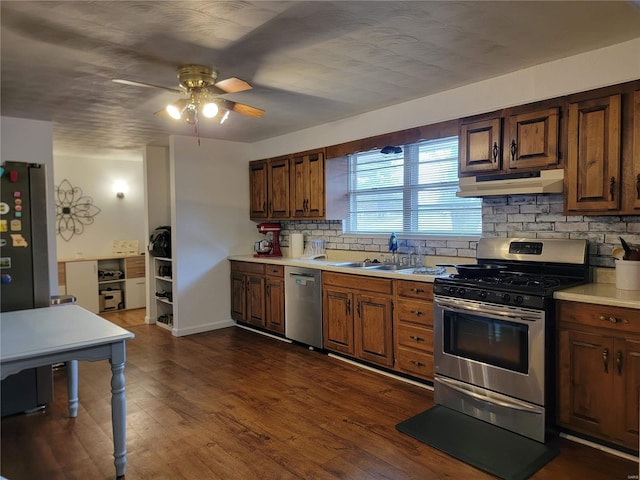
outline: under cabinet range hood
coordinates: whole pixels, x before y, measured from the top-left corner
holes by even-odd
[[[489,175],[474,177],[463,177],[459,179],[459,190],[455,195],[459,197],[477,197],[501,195],[528,194],[563,193],[564,169],[554,169],[552,170],[544,170],[532,172],[520,172],[511,174],[493,175]]]

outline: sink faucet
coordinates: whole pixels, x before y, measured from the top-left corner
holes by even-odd
[[[392,262],[396,264],[396,252],[398,249],[398,240],[397,236],[395,232],[392,232],[389,238],[389,249],[392,253]]]

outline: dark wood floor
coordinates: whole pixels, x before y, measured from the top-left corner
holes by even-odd
[[[144,311],[106,316],[135,333],[136,338],[128,343],[126,374],[127,386],[127,480],[194,479],[424,479],[490,479],[490,476],[398,432],[394,425],[434,405],[431,391],[362,369],[300,346],[287,344],[234,327],[177,339],[160,327],[141,324]],[[1,474],[10,480],[59,479],[112,479],[114,475],[110,412],[110,370],[107,362],[80,362],[80,407],[77,419],[67,418],[65,370],[56,371],[54,401],[44,412],[2,418]],[[562,453],[532,477],[539,480],[575,479],[626,480],[638,474],[638,464],[567,440],[557,439]]]

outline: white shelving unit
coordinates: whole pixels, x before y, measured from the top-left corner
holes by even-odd
[[[154,271],[155,295],[155,310],[154,317],[157,325],[170,330],[173,328],[173,266],[171,258],[153,257]]]

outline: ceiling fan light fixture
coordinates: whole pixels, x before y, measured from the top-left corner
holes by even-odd
[[[180,120],[187,106],[187,99],[181,99],[171,104],[167,105],[165,109],[168,114],[172,118],[176,120]]]
[[[211,118],[215,117],[218,113],[219,109],[217,104],[213,102],[207,102],[202,105],[202,112],[203,116],[207,118]]]

